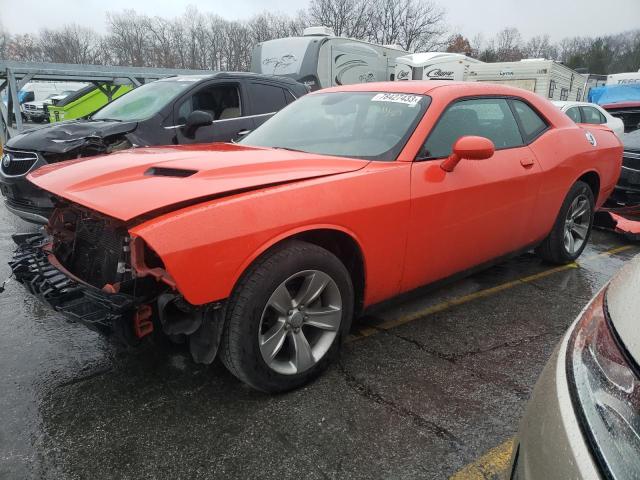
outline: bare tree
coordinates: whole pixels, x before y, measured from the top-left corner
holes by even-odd
[[[140,66],[148,66],[149,40],[149,31],[148,26],[150,22],[149,18],[145,16],[137,14],[134,10],[126,10],[119,14],[107,13],[107,22],[109,30],[109,43],[113,50],[114,59],[121,65]]]
[[[99,56],[100,37],[92,30],[73,24],[57,30],[45,29],[40,32],[40,47],[43,55],[48,59],[54,62],[60,63],[83,64],[94,64]]]
[[[332,28],[336,35],[357,38],[364,38],[369,34],[370,24],[370,16],[372,9],[373,0],[312,0],[309,6],[307,14],[307,22],[316,25],[323,25]]]
[[[45,59],[37,37],[29,34],[24,34],[20,35],[14,35],[6,46],[6,56],[10,59],[22,61],[41,61]]]
[[[517,28],[505,28],[497,34],[494,41],[495,43],[495,51],[498,61],[516,61],[523,58],[522,37]]]
[[[444,42],[443,36],[446,30],[444,25],[445,11],[431,1],[419,0],[404,0],[402,9],[403,13],[400,24],[401,34],[400,44],[406,51],[429,51],[443,46]]]
[[[535,58],[556,59],[558,56],[558,50],[556,46],[551,43],[549,35],[538,35],[529,39],[524,47],[523,51],[526,57],[531,58]]]

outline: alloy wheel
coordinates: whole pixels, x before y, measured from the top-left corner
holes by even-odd
[[[278,286],[271,295],[261,317],[258,335],[259,346],[263,359],[271,369],[281,374],[297,374],[307,370],[319,362],[331,347],[339,331],[342,318],[342,298],[336,282],[327,274],[318,270],[305,270],[292,275]]]
[[[567,252],[572,256],[581,250],[587,240],[591,219],[591,208],[589,200],[586,195],[582,194],[575,198],[569,207],[565,221],[564,234],[564,245]]]

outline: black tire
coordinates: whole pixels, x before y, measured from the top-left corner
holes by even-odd
[[[226,323],[221,342],[219,356],[229,371],[239,379],[256,389],[269,393],[281,392],[297,388],[307,383],[319,375],[332,361],[337,355],[341,344],[349,331],[353,315],[354,295],[351,279],[347,270],[340,260],[332,253],[316,245],[300,241],[290,241],[265,253],[250,266],[239,281],[227,303],[225,317]],[[286,280],[297,273],[308,270],[318,270],[330,276],[337,286],[340,293],[342,304],[342,315],[339,328],[333,342],[324,356],[308,369],[299,373],[283,374],[275,371],[266,363],[261,353],[258,339],[262,315],[273,292]]]
[[[595,212],[595,205],[594,196],[589,185],[581,181],[577,181],[570,189],[564,201],[552,230],[545,240],[536,248],[536,254],[545,261],[556,264],[565,264],[573,262],[580,256],[587,244],[590,236],[593,224]],[[585,240],[580,248],[576,251],[572,253],[566,248],[564,240],[565,230],[565,224],[569,210],[574,200],[582,196],[586,197],[589,203],[590,211],[590,216]]]

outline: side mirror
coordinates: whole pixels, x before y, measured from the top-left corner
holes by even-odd
[[[462,159],[475,160],[481,160],[491,158],[495,151],[495,147],[492,141],[487,138],[478,136],[465,136],[460,138],[454,143],[451,155],[439,165],[445,172],[452,172]]]
[[[186,136],[192,139],[197,129],[203,126],[210,126],[213,122],[213,116],[206,112],[199,110],[195,110],[190,113],[183,128]]]

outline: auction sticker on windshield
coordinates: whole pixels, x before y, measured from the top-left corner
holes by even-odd
[[[394,93],[379,93],[374,96],[370,101],[383,102],[387,102],[400,103],[405,104],[411,107],[417,105],[422,97],[417,95],[404,94]]]

